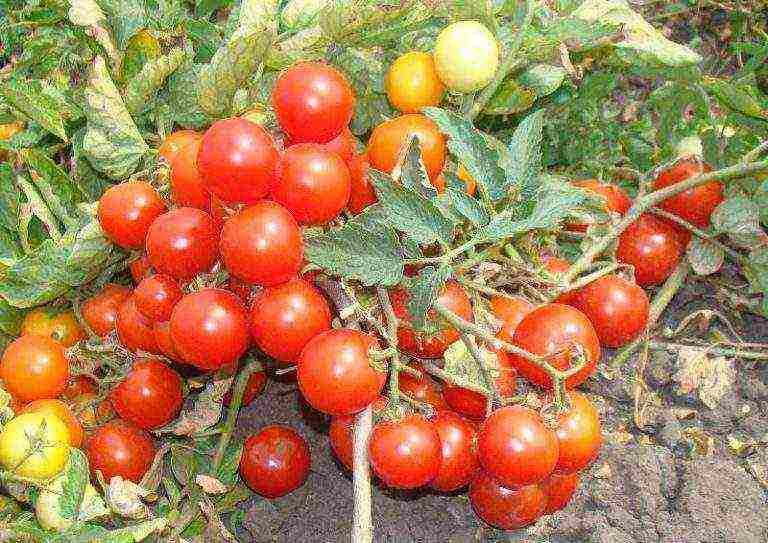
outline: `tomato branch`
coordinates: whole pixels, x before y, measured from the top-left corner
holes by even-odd
[[[353,492],[354,498],[353,521],[351,539],[352,543],[372,543],[373,537],[371,491],[368,445],[369,438],[372,428],[372,406],[368,405],[365,409],[355,416],[353,432]]]

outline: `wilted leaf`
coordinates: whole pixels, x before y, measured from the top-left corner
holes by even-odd
[[[735,82],[723,79],[719,79],[712,77],[704,77],[704,85],[717,99],[723,105],[737,112],[747,116],[762,119],[768,119],[768,111],[762,105],[759,100],[744,87]]]
[[[238,24],[237,28],[228,41],[231,43],[239,38],[247,36],[255,32],[268,32],[272,34],[277,33],[277,26],[278,0],[242,0],[240,4]]]
[[[229,389],[233,380],[232,376],[225,377],[215,376],[205,387],[195,400],[191,409],[182,411],[181,415],[174,421],[168,425],[155,431],[159,433],[172,433],[176,435],[193,435],[209,428],[215,424],[221,417],[223,401],[224,396]]]
[[[284,25],[289,28],[302,28],[307,27],[316,23],[320,12],[331,0],[289,0],[282,9],[281,14],[281,18]]]
[[[693,347],[680,348],[678,355],[678,368],[673,378],[678,384],[679,393],[686,394],[696,391],[702,402],[710,409],[715,409],[722,398],[732,391],[735,385],[736,373],[734,362],[723,357],[709,357],[705,349]]]
[[[695,235],[687,247],[687,256],[692,268],[697,275],[707,275],[718,272],[724,263],[725,253],[722,247]]]
[[[485,381],[480,368],[467,347],[461,339],[450,345],[444,354],[445,363],[444,368],[445,373],[449,375],[454,385],[468,387],[474,390],[480,391],[489,396],[494,392],[485,386]],[[498,363],[496,354],[482,347],[478,347],[485,367],[494,377],[498,376]]]
[[[195,479],[195,481],[203,490],[206,494],[223,494],[227,492],[227,486],[218,479],[212,476],[204,474],[198,474]]]
[[[718,233],[739,234],[750,234],[760,231],[759,220],[759,208],[754,202],[747,198],[742,196],[736,196],[723,201],[717,207],[712,214],[711,221],[714,228]]]
[[[113,476],[109,483],[105,493],[106,501],[111,510],[123,517],[135,520],[141,520],[150,517],[150,511],[147,505],[143,503],[142,499],[147,497],[149,492],[143,488],[129,480],[124,479],[120,476]]]
[[[153,34],[146,30],[142,30],[133,36],[129,41],[120,66],[120,74],[118,79],[121,84],[132,80],[141,70],[147,62],[152,61],[160,57],[162,53],[162,49],[158,40]]]
[[[59,165],[36,149],[32,148],[21,152],[21,156],[29,169],[32,173],[31,178],[47,206],[64,225],[69,228],[76,226],[80,213],[76,207],[76,203],[83,201],[87,195],[81,193],[67,174]]]
[[[428,266],[422,269],[412,283],[409,289],[410,298],[408,304],[408,308],[414,329],[419,330],[423,330],[427,325],[427,313],[440,294],[446,281],[451,273],[451,268],[448,264],[444,264],[436,268],[432,266]]]
[[[124,99],[126,107],[131,114],[139,114],[154,97],[155,93],[162,88],[168,76],[176,70],[184,62],[185,54],[181,49],[177,48],[172,50],[166,55],[156,59],[148,61],[141,69],[136,76],[130,80],[124,92]]]
[[[44,128],[64,141],[68,140],[62,116],[50,99],[40,93],[32,93],[29,83],[25,81],[11,80],[0,83],[0,95],[14,108],[31,120],[37,122]]]

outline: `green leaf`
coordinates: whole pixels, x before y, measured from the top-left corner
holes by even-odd
[[[722,105],[746,116],[765,120],[768,119],[768,112],[756,98],[750,92],[748,87],[732,81],[710,77],[704,77],[704,85],[716,98]]]
[[[695,273],[699,275],[707,275],[718,272],[724,263],[725,253],[722,247],[695,235],[687,247],[687,257],[690,264]]]
[[[412,282],[408,290],[410,295],[408,303],[408,311],[411,316],[414,329],[419,330],[424,330],[427,325],[427,313],[437,299],[441,292],[445,283],[451,274],[451,267],[446,262],[438,267],[428,266],[422,269],[417,276]]]
[[[161,56],[162,52],[159,41],[152,34],[145,30],[134,35],[129,41],[122,60],[119,79],[122,84],[133,79],[141,70],[147,62],[154,60]]]
[[[537,97],[535,90],[527,87],[522,86],[514,79],[507,79],[500,86],[483,110],[483,113],[490,115],[507,115],[519,113],[528,110],[534,103]]]
[[[80,193],[85,195],[87,201],[96,201],[111,184],[111,183],[100,174],[92,167],[85,154],[83,143],[86,132],[86,128],[82,128],[75,133],[72,138],[72,166],[71,171],[74,183],[76,184]]]
[[[229,487],[235,484],[238,478],[238,471],[243,449],[243,442],[231,443],[226,450],[216,476],[223,484]]]
[[[21,325],[24,319],[24,313],[17,308],[11,306],[2,298],[0,298],[0,331],[11,336],[17,336],[20,332]]]
[[[487,224],[489,220],[488,212],[483,208],[477,200],[462,190],[449,187],[446,189],[446,193],[451,203],[452,209],[466,219],[476,226],[481,226]],[[446,177],[452,174],[444,173]]]
[[[77,202],[82,202],[88,196],[80,192],[71,179],[61,167],[48,157],[33,148],[22,151],[21,156],[29,169],[34,173],[31,177],[40,194],[48,207],[59,220],[68,228],[76,225],[80,214],[76,207]]]
[[[0,83],[0,95],[14,108],[31,120],[37,122],[44,128],[64,141],[68,140],[62,116],[51,103],[50,99],[39,93],[32,93],[29,82],[11,80]]]
[[[222,43],[222,37],[219,28],[215,25],[205,20],[189,20],[187,23],[187,34],[194,45],[195,53],[195,61],[202,63],[208,63]]]
[[[97,0],[105,15],[110,27],[118,49],[122,51],[126,49],[128,42],[138,31],[146,26],[148,17],[144,0]]]
[[[723,233],[740,235],[741,234],[750,234],[760,231],[759,220],[759,207],[751,200],[742,196],[737,196],[728,199],[720,203],[714,211],[711,217],[711,223],[717,233]]]
[[[565,69],[559,66],[555,66],[546,64],[536,64],[523,71],[518,77],[518,82],[525,87],[529,88],[534,91],[537,98],[541,98],[553,93],[560,87],[565,80],[567,73]]]
[[[237,28],[229,39],[230,44],[238,39],[252,34],[255,32],[269,32],[273,34],[277,33],[277,28],[278,0],[242,0],[240,4],[238,23]]]
[[[469,350],[462,340],[458,340],[449,346],[444,353],[444,370],[454,385],[461,386],[470,386],[476,389],[481,389],[488,396],[492,395],[493,391],[485,386],[485,380],[477,363]],[[490,369],[498,367],[498,362],[495,354],[482,347],[478,346],[484,365]]]
[[[206,125],[210,120],[199,106],[196,87],[199,76],[205,65],[199,64],[193,64],[179,69],[170,76],[168,82],[168,104],[172,106],[173,120],[185,128],[196,129]]]
[[[542,167],[541,160],[541,144],[545,110],[539,110],[527,116],[516,128],[508,147],[511,159],[507,165],[506,175],[508,186],[516,188],[519,197],[524,201],[530,199],[537,187],[538,177]]]
[[[18,226],[20,195],[18,189],[15,185],[13,171],[8,163],[4,162],[0,164],[0,226],[10,231],[15,231]]]
[[[329,3],[329,0],[289,0],[282,9],[281,16],[282,23],[287,27],[292,29],[297,28],[304,28],[316,23],[321,10]]]
[[[154,60],[148,61],[134,78],[130,80],[124,92],[124,100],[126,107],[131,114],[135,115],[141,112],[154,97],[158,90],[162,88],[168,76],[172,73],[181,65],[185,58],[185,54],[180,48],[175,48],[166,55]]]
[[[449,7],[451,21],[458,21],[475,20],[480,22],[493,31],[496,29],[496,21],[493,12],[492,0],[451,0]]]
[[[61,515],[65,518],[70,519],[77,519],[89,479],[88,461],[84,453],[80,449],[70,448],[70,453],[67,464],[63,473],[64,479],[62,490],[63,492],[59,499],[59,507]]]

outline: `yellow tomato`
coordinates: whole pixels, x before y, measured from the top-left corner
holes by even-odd
[[[26,315],[21,328],[21,335],[34,334],[49,337],[64,347],[68,348],[86,337],[84,331],[71,310],[59,312],[46,308],[36,308]]]
[[[69,456],[70,435],[65,424],[57,417],[49,413],[25,413],[14,418],[6,425],[0,434],[0,462],[5,470],[10,471],[19,476],[42,480],[50,479],[63,469]]]
[[[445,28],[439,35],[435,44],[434,55],[435,64],[438,76],[449,89],[456,92],[467,93],[478,90],[486,86],[493,79],[499,64],[499,46],[495,37],[488,28],[476,21],[461,21],[452,24]]]
[[[65,424],[68,430],[70,438],[69,444],[73,447],[79,448],[82,445],[84,437],[84,430],[82,425],[73,413],[70,407],[63,401],[56,399],[43,399],[33,401],[21,408],[20,414],[27,413],[47,413],[55,416]]]
[[[424,52],[415,51],[399,56],[391,66],[386,76],[385,85],[389,100],[394,107],[404,113],[417,113],[424,107],[439,105],[445,91],[445,87],[438,76],[435,67],[435,63],[432,55]]]

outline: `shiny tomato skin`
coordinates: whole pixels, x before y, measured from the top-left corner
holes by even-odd
[[[180,281],[191,279],[196,275],[210,270],[218,256],[218,232],[211,216],[202,210],[188,207],[183,207],[172,210],[157,218],[148,231],[146,247],[149,261],[156,272],[166,274]]]
[[[97,387],[93,379],[85,375],[80,375],[72,377],[68,382],[60,397],[63,399],[68,401],[76,398],[84,394],[97,392]]]
[[[375,425],[370,435],[369,448],[370,461],[374,472],[386,485],[393,488],[412,489],[428,484],[438,475],[441,461],[441,444],[440,437],[434,425],[419,414],[409,414],[399,420],[385,420]]]
[[[399,389],[401,393],[407,395],[414,400],[427,404],[437,411],[448,409],[448,405],[438,384],[420,367],[415,367],[422,372],[422,378],[417,378],[405,372],[399,372]]]
[[[67,428],[70,438],[69,444],[73,447],[78,448],[82,445],[84,437],[84,430],[82,425],[75,416],[69,406],[63,401],[56,399],[43,399],[33,401],[25,405],[17,414],[30,413],[47,413],[53,415],[63,422]]]
[[[192,143],[201,139],[202,134],[192,130],[177,130],[168,135],[158,149],[158,153],[168,164],[172,164],[174,160],[183,148]]]
[[[457,330],[442,322],[436,310],[430,309],[427,315],[427,321],[431,323],[439,323],[442,328],[436,333],[429,336],[422,332],[415,332],[411,325],[411,318],[408,309],[409,294],[406,290],[399,288],[390,293],[393,309],[400,323],[398,330],[398,345],[400,349],[409,354],[423,358],[437,358],[441,357],[450,344],[458,340],[460,335]],[[449,310],[466,320],[473,321],[473,311],[470,299],[465,290],[456,281],[448,281],[438,297],[438,301]]]
[[[0,374],[5,390],[18,401],[24,403],[41,399],[50,399],[58,397],[65,389],[70,375],[69,364],[62,346],[49,337],[33,335],[25,335],[16,339],[7,346],[0,360]]]
[[[357,146],[358,140],[346,126],[337,137],[326,143],[316,144],[326,151],[338,154],[348,166],[357,153]],[[287,148],[295,144],[292,142],[287,144]]]
[[[168,275],[156,274],[141,281],[135,289],[133,294],[137,310],[146,318],[153,322],[163,322],[169,319],[174,306],[182,298],[183,293],[177,281]]]
[[[498,409],[486,419],[481,428],[477,442],[479,460],[485,472],[494,477],[505,487],[512,488],[538,483],[550,475],[553,471],[558,460],[559,448],[558,440],[554,432],[545,426],[540,416],[531,409],[515,405]]]
[[[596,280],[578,291],[572,305],[584,313],[592,323],[596,331],[601,344],[608,347],[615,348],[621,347],[637,337],[645,328],[649,314],[649,299],[644,290],[638,285],[616,275],[607,275]]]
[[[265,288],[254,297],[250,314],[251,332],[257,344],[265,353],[282,362],[295,362],[306,344],[317,335],[331,329],[331,311],[323,295],[306,280],[295,278],[283,284]]]
[[[712,181],[686,190],[661,202],[659,207],[702,229],[707,228],[713,211],[724,199],[724,187],[721,181]],[[704,173],[712,172],[712,168],[708,164],[702,163],[694,158],[690,157],[678,161],[675,165],[659,174],[653,185],[654,190],[660,190]]]
[[[221,234],[221,252],[223,263],[232,275],[243,281],[268,286],[280,284],[297,275],[302,265],[304,253],[302,236],[297,222],[282,205],[270,201],[263,201],[244,209],[226,222]]]
[[[583,469],[596,459],[602,445],[601,425],[597,408],[584,394],[571,390],[568,395],[570,405],[568,410],[558,416],[556,432],[559,444],[559,455],[555,470],[561,473],[574,473]]]
[[[300,224],[311,225],[321,225],[338,216],[348,202],[351,190],[351,179],[349,168],[338,154],[325,150],[318,144],[305,143],[293,145],[285,150],[280,159],[274,181],[271,188],[271,195],[274,200],[284,206]]]
[[[430,180],[436,179],[442,170],[444,165],[446,152],[446,143],[445,139],[434,122],[422,114],[407,114],[384,122],[378,125],[373,131],[369,140],[368,156],[371,167],[384,172],[391,173],[397,163],[402,147],[407,144],[412,136],[416,136],[419,140],[422,158]]]
[[[240,464],[240,474],[251,489],[262,496],[272,499],[288,494],[302,485],[308,476],[311,462],[310,450],[307,441],[293,429],[282,426],[274,425],[266,427],[246,440]]]
[[[318,143],[326,143],[337,137],[349,123],[354,112],[355,98],[354,93],[346,77],[332,66],[318,62],[299,62],[284,71],[277,79],[272,94],[272,101],[280,126],[293,143],[313,142]]]
[[[106,481],[110,481],[113,476],[120,476],[133,482],[138,483],[150,467],[155,455],[156,450],[152,438],[145,431],[126,421],[119,419],[115,419],[96,429],[87,441],[86,448],[89,464],[94,475],[97,471],[101,471]]]
[[[154,335],[159,349],[161,353],[170,359],[176,361],[180,360],[178,353],[177,353],[170,334],[170,321],[165,321],[163,322],[155,322],[153,326]]]
[[[156,218],[166,211],[166,206],[154,188],[146,182],[140,181],[130,181],[111,187],[105,191],[99,201],[98,208],[98,216],[99,222],[106,236],[117,245],[127,249],[139,249],[143,247],[150,226]]]
[[[374,189],[370,181],[369,174],[369,161],[366,153],[361,153],[353,156],[348,164],[351,178],[351,191],[349,200],[347,205],[350,212],[356,215],[361,213],[365,208],[376,203],[378,200]]]
[[[436,106],[441,102],[445,91],[445,87],[438,77],[432,54],[419,51],[411,51],[400,56],[392,63],[386,75],[385,86],[388,98],[393,107],[404,113],[418,113],[423,107]]]
[[[675,268],[681,256],[680,241],[674,230],[668,224],[649,214],[643,214],[620,235],[616,255],[619,262],[634,266],[636,283],[642,287],[660,284],[666,280]]]
[[[182,360],[200,369],[210,371],[218,369],[227,364],[236,362],[249,346],[250,342],[247,311],[241,300],[236,295],[222,289],[206,288],[184,296],[175,306],[170,321],[170,332],[172,344]]]
[[[61,344],[65,348],[69,348],[84,338],[86,334],[71,309],[63,311],[50,308],[36,308],[26,314],[21,327],[21,335],[29,334],[46,336]]]
[[[580,477],[578,472],[568,474],[564,474],[555,472],[538,485],[546,496],[546,504],[544,514],[548,515],[564,509],[570,501],[578,486]]]
[[[182,207],[190,207],[209,212],[211,205],[211,196],[206,186],[205,180],[200,173],[197,163],[197,158],[201,144],[201,136],[180,149],[170,163],[171,167],[170,179],[173,202]]]
[[[516,530],[532,524],[542,515],[546,506],[546,496],[539,486],[534,484],[512,489],[503,486],[488,474],[481,471],[471,482],[469,492],[469,498],[475,512],[483,521],[492,526],[505,530]]]
[[[245,389],[242,402],[243,407],[247,406],[258,396],[263,392],[266,386],[267,378],[265,371],[255,371],[250,376]],[[229,406],[232,398],[232,388],[224,395],[224,405]]]
[[[110,398],[115,410],[121,418],[145,430],[155,429],[165,425],[175,418],[181,408],[183,400],[182,389],[182,380],[178,373],[165,364],[155,359],[137,360],[127,375],[111,392]]]
[[[106,285],[100,292],[85,301],[81,307],[81,313],[85,321],[93,332],[100,337],[104,337],[110,332],[115,329],[115,325],[119,309],[122,304],[131,294],[131,290],[127,287],[111,283]]]
[[[601,353],[599,339],[592,324],[582,312],[570,306],[557,303],[540,306],[524,317],[515,331],[514,344],[536,355],[546,355],[553,354],[571,345],[580,347],[587,359],[583,368],[566,380],[566,386],[571,389],[581,383],[594,372]],[[540,387],[551,388],[552,384],[549,375],[524,357],[509,353],[510,360],[517,369],[519,375]],[[571,349],[547,360],[557,369],[566,370],[571,366],[572,359]]]
[[[462,415],[476,421],[485,420],[487,411],[487,397],[480,393],[447,383],[444,387],[444,397],[450,408]],[[516,389],[516,382],[517,372],[506,352],[499,350],[495,350],[497,365],[496,369],[497,374],[493,385],[501,398],[510,398],[514,396]]]
[[[121,344],[127,349],[134,352],[139,350],[158,355],[160,351],[155,338],[152,322],[145,317],[137,310],[134,296],[130,296],[122,304],[117,314],[116,325],[117,334]]]
[[[494,316],[501,321],[501,327],[496,335],[500,340],[512,343],[516,328],[525,316],[534,309],[534,305],[526,299],[519,296],[506,297],[502,296],[493,296],[490,301],[490,309]]]
[[[244,118],[230,118],[215,122],[204,134],[197,157],[197,167],[209,190],[226,202],[253,204],[267,195],[279,156],[274,140],[263,127]]]
[[[133,281],[137,284],[146,277],[154,273],[147,255],[144,251],[141,256],[130,263],[129,268]]]
[[[438,412],[432,421],[441,441],[441,458],[437,476],[429,484],[433,489],[443,492],[451,492],[459,489],[469,484],[479,471],[480,467],[475,448],[475,442],[476,430],[473,424],[454,412],[446,410]]]
[[[623,189],[616,185],[601,182],[595,179],[574,181],[573,184],[581,188],[592,192],[602,197],[605,201],[605,211],[609,213],[616,213],[620,215],[624,215],[632,205],[632,201]],[[588,228],[589,224],[578,224],[574,223],[567,226],[567,230],[578,232],[586,232]]]
[[[353,470],[353,437],[354,415],[341,415],[332,417],[329,427],[329,440],[333,451],[339,461],[349,470]],[[380,395],[372,404],[372,411],[374,416],[385,408],[387,404],[387,399]]]
[[[387,372],[380,372],[373,367],[368,351],[379,347],[377,341],[372,337],[360,331],[348,329],[333,329],[317,335],[306,344],[298,359],[297,378],[300,390],[310,405],[319,411],[332,415],[352,414],[361,410],[376,399],[384,386]]]

